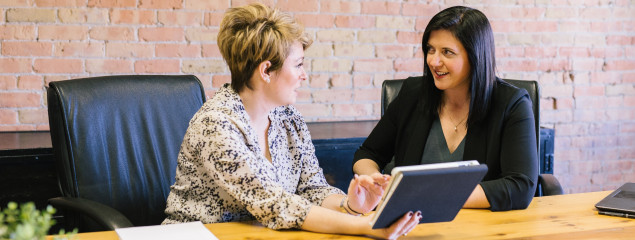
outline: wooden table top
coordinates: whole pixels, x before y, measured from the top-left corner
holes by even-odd
[[[409,235],[399,239],[516,239],[520,238],[525,239],[635,239],[635,219],[598,215],[594,205],[611,191],[597,192],[541,197],[535,197],[528,209],[503,212],[493,212],[486,210],[462,209],[453,222],[420,224]],[[365,239],[369,239],[364,237],[343,235],[321,234],[298,230],[291,230],[277,231],[266,228],[255,222],[234,222],[230,223],[205,224],[207,228],[220,239]],[[113,240],[119,239],[114,231],[78,234],[78,239]]]

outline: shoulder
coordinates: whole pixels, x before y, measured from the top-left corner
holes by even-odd
[[[308,131],[305,120],[299,111],[292,105],[288,105],[284,106],[280,106],[271,111],[270,117],[276,122],[286,127],[288,131],[294,130],[298,132]]]
[[[528,93],[525,89],[517,87],[499,78],[497,78],[495,87],[492,95],[492,99],[491,103],[494,110],[498,112],[499,111],[506,112],[510,109],[521,104],[527,104],[531,109],[531,100]]]

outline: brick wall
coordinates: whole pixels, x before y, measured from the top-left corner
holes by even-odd
[[[635,181],[635,22],[635,2],[627,0],[525,0],[369,1],[343,0],[269,0],[264,2],[292,13],[305,25],[316,42],[306,53],[310,80],[304,83],[297,106],[309,121],[378,119],[381,81],[421,74],[423,64],[420,43],[422,32],[430,18],[440,10],[453,5],[468,5],[482,10],[492,22],[496,40],[499,77],[538,80],[542,86],[541,113],[542,125],[556,130],[555,172],[568,193],[612,189],[626,181]],[[251,2],[244,0],[0,0],[0,131],[28,131],[48,129],[44,87],[51,81],[112,74],[194,74],[201,79],[209,97],[221,85],[230,79],[216,44],[218,25],[226,8]]]

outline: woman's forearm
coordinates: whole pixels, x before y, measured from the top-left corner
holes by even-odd
[[[379,167],[375,161],[368,159],[360,159],[354,164],[353,169],[354,172],[360,175],[371,175],[375,173],[380,173]]]
[[[367,234],[367,232],[370,228],[370,226],[364,226],[365,221],[355,216],[342,213],[320,206],[312,206],[301,228],[301,229],[314,232],[359,235]]]
[[[479,183],[477,186],[471,194],[466,202],[463,207],[464,208],[489,208],[490,204],[487,198],[481,185]]]

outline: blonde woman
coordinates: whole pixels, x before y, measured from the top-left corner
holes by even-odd
[[[301,26],[290,16],[261,4],[253,4],[229,9],[222,20],[218,37],[218,45],[231,73],[231,83],[220,88],[216,93],[194,116],[184,138],[179,156],[175,183],[172,187],[167,203],[165,224],[200,220],[205,223],[251,220],[255,219],[267,227],[274,229],[296,228],[318,232],[363,235],[385,238],[394,238],[406,234],[415,227],[421,216],[420,212],[409,212],[387,229],[371,229],[369,225],[370,216],[360,216],[371,211],[380,200],[383,189],[366,178],[352,180],[347,195],[340,190],[327,184],[318,163],[307,127],[300,113],[291,105],[296,101],[298,88],[307,77],[304,67],[304,50],[312,44]]]

